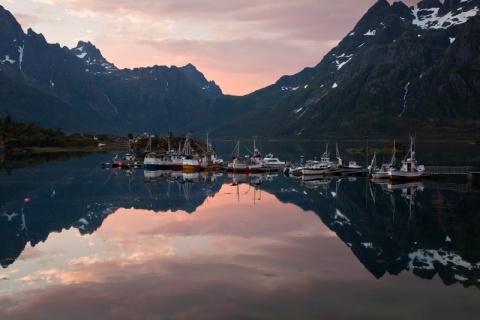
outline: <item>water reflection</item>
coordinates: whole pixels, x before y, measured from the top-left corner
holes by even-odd
[[[0,314],[19,319],[28,318],[29,312],[59,312],[57,317],[67,316],[61,310],[79,310],[77,306],[89,306],[78,313],[83,318],[132,318],[136,316],[188,319],[211,319],[268,317],[288,319],[304,313],[306,318],[353,316],[361,305],[372,305],[387,294],[395,301],[412,302],[424,295],[430,294],[455,304],[455,310],[432,302],[431,308],[444,311],[445,316],[458,316],[458,310],[479,310],[477,295],[467,295],[461,286],[451,286],[449,292],[438,288],[457,283],[469,288],[478,288],[480,276],[480,225],[478,189],[470,184],[470,191],[452,191],[452,185],[439,180],[410,184],[375,184],[361,177],[315,178],[299,179],[276,174],[232,175],[212,172],[188,173],[165,171],[145,171],[105,170],[98,168],[99,156],[61,164],[53,163],[14,172],[11,176],[2,176],[0,188],[8,196],[0,198],[0,259],[2,266],[0,288]],[[404,307],[394,304],[388,310],[407,317]],[[378,311],[368,308],[363,311],[369,315]],[[58,300],[66,307],[59,310]],[[382,279],[381,286],[376,285],[376,279]],[[21,293],[24,300],[14,298]]]

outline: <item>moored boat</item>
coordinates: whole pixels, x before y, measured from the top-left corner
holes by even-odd
[[[320,161],[312,160],[314,161],[307,161],[307,163],[302,168],[302,174],[305,175],[319,175],[324,174],[324,175],[329,172],[332,166],[332,162],[330,160],[330,154],[328,150],[328,144],[326,144],[326,149],[324,153],[322,154],[321,159]]]
[[[272,153],[270,153],[266,155],[262,160],[266,167],[271,168],[282,168],[286,165],[285,161],[280,161],[279,158],[274,157]]]
[[[213,171],[219,169],[223,164],[223,159],[217,155],[210,142],[208,136],[208,132],[207,134],[207,138],[206,142],[207,150],[204,150],[204,152],[203,156],[201,156],[199,161],[201,170],[208,171]]]
[[[199,171],[200,169],[200,163],[197,159],[190,155],[183,159],[182,166],[182,170],[185,171]]]
[[[351,159],[348,163],[348,165],[343,164],[343,160],[340,155],[338,148],[338,144],[336,147],[336,157],[338,161],[337,166],[338,169],[355,170],[361,170],[362,168],[362,166],[358,165],[356,161],[352,160]]]
[[[200,165],[199,158],[198,156],[193,154],[193,150],[190,143],[190,137],[191,136],[187,135],[184,145],[182,155],[182,170],[185,171],[199,171],[200,169]]]
[[[372,163],[370,167],[369,167],[371,178],[375,180],[382,179],[389,179],[390,177],[389,178],[390,171],[395,169],[396,159],[396,149],[395,144],[396,146],[395,139],[394,141],[391,159],[389,163],[383,163],[380,168],[376,168],[376,153],[372,159]]]
[[[254,150],[256,151],[251,157],[248,155],[241,157],[239,156],[240,142],[241,141],[237,141],[237,143],[232,154],[233,161],[228,166],[233,172],[237,172],[241,173],[246,172],[260,171],[264,169],[265,165],[260,161],[257,161],[259,157],[261,159],[257,150],[254,142]]]
[[[143,164],[145,170],[153,170],[170,169],[171,167],[171,161],[163,155],[162,154],[158,154],[155,152],[150,152],[145,155],[145,156]]]
[[[332,167],[327,164],[328,163],[316,162],[318,163],[307,164],[301,168],[303,176],[304,175],[319,175],[327,173],[330,169]]]
[[[410,135],[410,149],[402,163],[400,170],[392,169],[389,172],[389,178],[392,180],[420,180],[425,173],[426,175],[425,169],[423,165],[418,165],[415,156],[416,156],[415,149],[415,137]]]
[[[145,155],[143,163],[144,169],[149,170],[171,169],[171,163],[170,159],[165,155],[167,154],[162,154],[152,151],[151,144],[152,146],[151,141],[153,136],[150,136],[149,139],[147,146],[144,151]]]

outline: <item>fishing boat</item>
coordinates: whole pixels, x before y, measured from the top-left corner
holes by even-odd
[[[280,161],[279,158],[274,157],[272,153],[268,153],[261,161],[265,164],[266,167],[271,168],[282,168],[285,166],[285,162],[284,161]]]
[[[222,166],[223,164],[223,159],[217,155],[210,142],[208,133],[207,132],[206,146],[207,150],[203,150],[204,154],[200,158],[199,163],[200,161],[200,168],[205,171],[209,171],[216,170]]]
[[[318,162],[313,161],[312,163],[308,163],[308,162],[303,166],[301,170],[303,175],[321,175],[326,173],[330,170],[331,166],[327,163],[321,162],[316,161]]]
[[[182,170],[185,171],[199,171],[200,169],[200,162],[195,158],[191,155],[188,155],[187,157],[183,159],[182,166]]]
[[[242,157],[239,156],[240,145],[240,141],[237,141],[237,143],[232,154],[231,158],[233,159],[232,163],[229,163],[228,167],[234,172],[249,172],[262,170],[265,166],[261,161],[257,161],[259,153],[254,153],[251,158],[249,154]],[[256,150],[255,143],[254,144],[254,150]]]
[[[328,144],[326,144],[326,149],[324,153],[322,154],[321,159],[319,162],[315,160],[311,161],[307,161],[305,165],[302,168],[302,174],[305,175],[318,175],[325,174],[330,171],[331,167],[332,167],[332,163],[330,160],[330,154],[328,150]]]
[[[302,169],[304,165],[300,163],[294,163],[284,167],[283,173],[287,176],[291,175],[298,176],[302,175]]]
[[[392,156],[389,163],[383,163],[380,168],[376,167],[376,155],[375,153],[371,164],[369,167],[369,171],[371,178],[375,180],[384,179],[389,179],[389,173],[390,171],[395,169],[396,159],[396,154],[395,139],[394,142],[392,152]]]
[[[103,163],[102,166],[106,168],[137,168],[142,167],[143,164],[141,160],[136,158],[133,152],[132,151],[131,144],[131,140],[129,140],[129,143],[128,152],[123,155],[123,157],[119,157],[118,153],[113,157],[111,162],[109,163]]]
[[[143,164],[145,170],[156,170],[167,169],[171,169],[171,162],[168,157],[164,154],[160,154],[155,152],[146,153]]]
[[[170,169],[172,164],[171,161],[168,156],[164,153],[162,154],[152,151],[151,146],[151,142],[152,136],[150,136],[149,141],[146,148],[144,152],[145,153],[145,157],[143,163],[144,169],[147,170],[151,170]]]
[[[399,170],[393,169],[389,169],[389,178],[392,180],[420,180],[425,173],[425,169],[423,165],[418,165],[415,156],[416,156],[415,147],[415,136],[411,135],[410,138],[410,148],[404,160],[402,160],[401,168]]]
[[[200,164],[198,156],[194,155],[193,154],[193,150],[191,146],[190,141],[189,135],[187,135],[184,145],[183,151],[182,154],[184,156],[182,160],[182,170],[185,171],[199,171],[200,169]]]
[[[338,161],[337,168],[338,166],[338,169],[357,170],[363,169],[362,168],[362,166],[358,165],[356,161],[352,160],[351,159],[348,163],[348,165],[344,165],[338,149],[338,145],[336,145],[336,157]]]

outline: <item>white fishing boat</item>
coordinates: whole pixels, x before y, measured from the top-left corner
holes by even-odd
[[[318,163],[306,164],[302,168],[302,174],[305,175],[321,175],[326,173],[330,170],[331,166],[326,163],[320,162],[316,162]]]
[[[262,170],[265,166],[261,161],[257,161],[259,153],[254,153],[252,157],[245,155],[244,157],[240,157],[239,154],[240,145],[240,141],[238,141],[231,156],[234,162],[229,163],[229,168],[234,172],[246,172],[257,171]],[[254,147],[255,151],[257,149]]]
[[[396,159],[396,148],[395,139],[394,141],[391,159],[389,163],[383,163],[380,168],[376,167],[376,153],[372,159],[372,163],[369,168],[369,172],[371,176],[371,178],[375,180],[384,179],[389,179],[389,175],[390,171],[395,169]]]
[[[103,163],[102,165],[103,167],[120,168],[138,168],[142,166],[143,164],[141,159],[137,159],[133,153],[132,154],[131,141],[130,139],[129,142],[128,152],[123,155],[123,157],[119,157],[118,153],[113,157],[111,163]]]
[[[158,170],[167,168],[171,168],[171,160],[164,154],[157,153],[151,150],[151,142],[152,136],[150,136],[148,145],[147,146],[144,152],[145,153],[145,157],[143,163],[145,171],[146,170]]]
[[[348,165],[344,165],[341,157],[338,150],[338,144],[336,147],[336,157],[338,161],[337,167],[340,169],[357,170],[362,169],[362,166],[358,165],[356,161],[352,160],[351,159],[348,163]]]
[[[302,169],[304,165],[300,163],[293,163],[295,164],[288,165],[284,167],[283,173],[288,176],[291,175],[299,176],[302,175]]]
[[[332,167],[332,163],[330,160],[330,154],[328,150],[328,144],[326,144],[326,149],[324,153],[323,153],[320,161],[319,162],[315,160],[309,162],[308,160],[304,167],[302,167],[302,174],[305,175],[323,175],[330,171],[331,167]]]
[[[171,161],[167,158],[165,158],[165,155],[154,153],[156,152],[150,152],[145,155],[144,161],[143,165],[145,170],[158,170],[167,168],[171,168]]]
[[[423,165],[418,165],[415,156],[416,156],[415,149],[415,137],[410,135],[410,148],[404,160],[402,160],[402,164],[400,170],[392,169],[389,172],[389,178],[392,180],[420,180],[425,173],[425,169]]]
[[[285,161],[280,161],[279,158],[274,157],[272,153],[268,153],[261,161],[265,164],[266,167],[271,168],[282,168],[286,165]]]

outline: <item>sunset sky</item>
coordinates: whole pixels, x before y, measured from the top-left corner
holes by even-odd
[[[42,33],[48,42],[74,48],[79,40],[90,41],[100,50],[105,58],[120,68],[146,67],[155,65],[182,66],[191,63],[210,80],[214,80],[225,94],[244,95],[272,84],[282,76],[294,74],[306,67],[312,67],[319,63],[325,54],[353,29],[356,23],[377,0],[239,0],[235,1],[221,0],[23,0],[0,0],[0,4],[12,13],[25,30],[31,28],[37,33]],[[403,0],[408,6],[415,5],[420,0]]]

